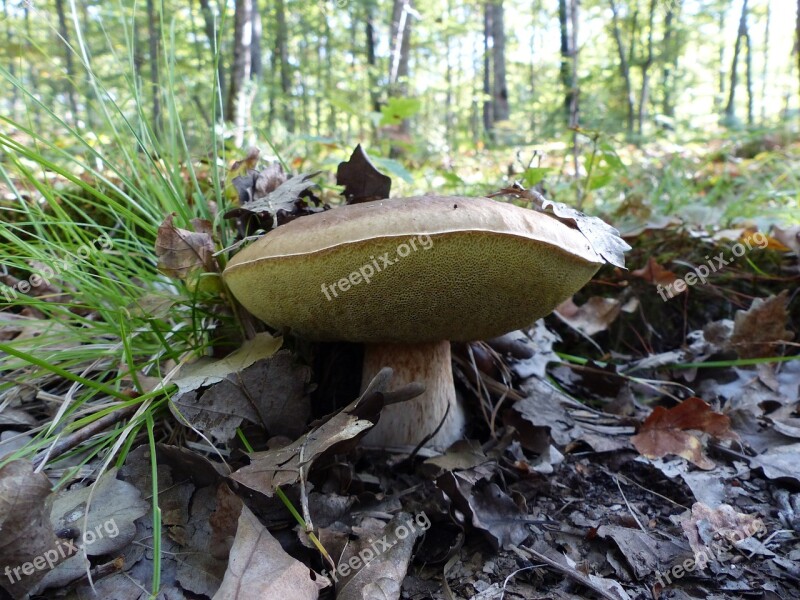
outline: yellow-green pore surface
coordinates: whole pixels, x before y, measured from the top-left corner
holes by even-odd
[[[464,341],[490,338],[531,324],[584,285],[604,263],[578,231],[542,213],[484,198],[426,196],[385,200],[341,207],[297,219],[276,229],[234,256],[223,274],[232,293],[251,313],[277,329],[287,327],[308,339],[365,342],[420,342],[445,340]]]

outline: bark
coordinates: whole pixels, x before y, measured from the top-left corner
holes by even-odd
[[[225,74],[224,65],[219,50],[219,46],[217,34],[217,29],[213,12],[208,0],[199,0],[204,23],[204,29],[209,42],[213,61],[216,68],[216,77],[217,79],[215,91],[216,100],[214,106],[217,119],[222,115],[222,109],[224,105],[223,92],[226,88]]]
[[[798,71],[798,76],[800,80],[800,0],[797,0],[796,19],[796,24],[795,28],[796,38],[795,42],[796,56]]]
[[[745,20],[744,36],[746,55],[746,80],[747,102],[747,118],[748,126],[752,126],[754,122],[754,108],[752,64],[752,52],[751,37],[749,32],[749,28]]]
[[[678,57],[676,35],[674,31],[674,24],[675,12],[676,7],[680,10],[680,0],[676,2],[671,2],[667,3],[667,9],[664,22],[664,34],[662,40],[662,52],[664,56],[664,61],[662,69],[662,105],[661,112],[666,116],[672,118],[675,114],[675,109],[672,101],[672,97],[674,82],[674,74]]]
[[[8,46],[11,47],[13,43],[12,27],[10,26],[8,6],[8,0],[3,0],[3,22],[6,23],[6,41]],[[11,85],[11,91],[10,106],[8,111],[12,118],[16,118],[16,110],[19,94],[17,86]],[[8,71],[12,78],[16,77],[16,63],[12,59],[7,65]]]
[[[64,6],[64,0],[56,0],[56,8],[58,20],[58,28],[59,34],[63,43],[66,73],[67,71],[67,97],[71,113],[71,119],[73,123],[77,122],[78,114],[75,85],[75,73],[69,33]]]
[[[728,100],[725,111],[725,116],[728,123],[732,122],[735,116],[735,94],[738,81],[738,64],[741,48],[741,42],[747,31],[747,12],[748,0],[743,0],[741,14],[734,47],[734,54],[730,74],[730,84]]]
[[[484,64],[483,75],[483,92],[484,96],[483,111],[483,125],[485,133],[491,136],[492,129],[492,125],[494,121],[492,97],[491,80],[491,61],[490,54],[491,48],[490,44],[492,27],[492,16],[491,5],[487,4],[484,8],[484,49],[483,60]]]
[[[368,70],[368,77],[370,104],[374,112],[379,112],[380,108],[378,92],[377,71],[377,65],[375,49],[376,47],[376,35],[373,20],[373,6],[371,2],[367,2],[365,8],[366,15],[365,22],[366,50]]]
[[[490,4],[493,13],[492,20],[492,32],[493,46],[492,51],[493,73],[493,84],[492,97],[494,122],[508,120],[510,115],[509,101],[506,80],[505,45],[504,14],[502,0],[498,0]]]
[[[162,130],[161,117],[159,59],[159,49],[160,35],[159,18],[155,10],[154,0],[147,0],[147,25],[149,40],[148,48],[149,50],[149,70],[152,99],[152,127],[157,138]]]
[[[642,75],[642,80],[640,92],[638,111],[638,133],[641,138],[643,132],[644,124],[646,117],[647,105],[649,96],[650,70],[654,60],[653,48],[654,28],[654,18],[657,5],[656,0],[650,0],[648,22],[647,54],[641,67]]]
[[[294,118],[291,105],[291,74],[288,56],[288,34],[287,29],[285,0],[275,0],[275,6],[276,28],[276,43],[275,54],[279,61],[280,65],[280,85],[282,110],[284,125],[289,132],[293,132],[295,127]]]
[[[570,108],[574,91],[570,65],[572,53],[570,46],[570,40],[568,22],[568,15],[567,0],[559,0],[558,10],[560,29],[560,77],[564,90],[565,95],[564,100],[564,105],[565,117],[569,123],[570,118]]]
[[[238,146],[242,146],[244,142],[244,132],[249,120],[249,84],[252,73],[252,32],[253,5],[252,0],[236,0],[234,15],[233,59],[230,77],[230,84],[226,109],[225,119],[233,124],[235,129],[235,141]]]
[[[609,0],[610,7],[612,11],[612,17],[613,35],[616,43],[619,59],[619,68],[625,85],[626,107],[626,131],[629,138],[632,136],[634,129],[634,110],[635,102],[631,77],[628,57],[622,37],[619,19],[619,10],[614,0]]]
[[[761,108],[760,119],[763,124],[766,120],[767,90],[767,83],[769,59],[769,46],[771,15],[771,1],[767,0],[766,5],[766,10],[764,34],[765,43],[764,46],[764,62],[761,75],[762,79],[761,92]]]
[[[413,17],[418,14],[411,4],[411,0],[394,0],[393,4],[392,19],[390,31],[390,57],[389,90],[390,95],[406,96],[408,92],[407,83],[409,73],[410,41]],[[409,139],[410,131],[410,123],[408,119],[404,119],[396,129],[395,138],[402,141]],[[401,153],[401,148],[393,143],[389,154],[394,158]]]
[[[578,139],[579,117],[579,107],[580,89],[578,80],[579,52],[578,34],[579,30],[579,5],[580,0],[571,0],[570,9],[571,36],[570,40],[572,57],[571,66],[572,94],[570,98],[570,104],[569,111],[570,119],[569,124],[573,132],[572,139],[572,150],[575,176],[578,177],[579,169],[579,156]],[[581,209],[584,198],[582,191],[578,203],[578,208]]]

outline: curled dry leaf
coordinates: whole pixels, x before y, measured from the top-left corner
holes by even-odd
[[[198,219],[191,220],[196,231],[191,231],[176,227],[173,223],[175,212],[166,217],[158,229],[155,245],[155,252],[158,259],[158,269],[167,275],[187,282],[187,285],[197,286],[200,280],[200,276],[205,273],[216,273],[220,270],[214,256],[215,249],[210,222]]]
[[[58,553],[63,541],[56,537],[50,518],[50,499],[51,485],[46,475],[34,472],[30,462],[18,459],[0,468],[0,530],[2,534],[0,541],[0,569],[7,574],[0,579],[0,585],[15,599],[25,598],[30,590],[34,589],[50,568],[70,555],[66,548],[64,554]],[[43,565],[34,565],[34,560],[50,559]]]
[[[656,285],[660,285],[664,287],[671,285],[678,279],[677,275],[663,267],[651,256],[648,260],[648,263],[642,268],[631,271],[631,275],[643,279],[647,282]],[[683,288],[684,291],[689,288]]]
[[[328,580],[312,571],[302,563],[288,555],[277,541],[245,505],[239,517],[237,530],[229,558],[229,562],[222,584],[212,599],[217,600],[248,600],[256,598],[288,600],[316,600],[319,595],[319,590],[331,584]]]
[[[653,459],[672,454],[678,455],[690,461],[699,467],[706,470],[714,468],[715,464],[704,454],[700,438],[688,432],[695,431],[706,433],[718,439],[739,439],[730,428],[730,419],[725,415],[712,411],[710,406],[698,397],[691,397],[672,408],[656,407],[643,424],[638,433],[630,439],[642,456]]]
[[[515,182],[510,188],[506,188],[493,195],[504,194],[524,198],[532,202],[533,206],[542,211],[549,211],[556,218],[581,232],[595,252],[603,257],[609,264],[625,269],[624,253],[632,247],[620,237],[618,230],[597,217],[587,215],[562,203],[550,201],[545,198],[538,192],[532,189],[527,190],[521,185]]]

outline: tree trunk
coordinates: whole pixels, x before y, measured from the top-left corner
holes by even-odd
[[[75,73],[69,34],[64,7],[64,0],[56,0],[56,8],[59,26],[59,34],[63,43],[65,58],[65,64],[67,75],[67,97],[71,113],[71,122],[76,123],[78,118],[78,114],[75,85]]]
[[[798,76],[800,80],[800,0],[797,0],[796,21],[796,34],[795,47],[797,55],[796,57],[798,69]]]
[[[199,0],[203,17],[205,33],[209,41],[212,54],[212,60],[216,67],[217,86],[214,90],[215,95],[214,112],[217,119],[221,117],[225,103],[223,96],[226,89],[224,65],[219,51],[218,34],[215,22],[214,14],[208,0]]]
[[[621,34],[619,19],[618,8],[614,0],[609,0],[610,7],[612,11],[612,17],[613,33],[617,46],[620,63],[620,72],[624,80],[626,99],[626,132],[629,139],[632,137],[634,129],[634,112],[635,102],[629,64],[628,57]]]
[[[487,3],[484,8],[484,53],[483,60],[484,64],[483,75],[483,92],[484,96],[483,109],[483,122],[485,134],[492,138],[492,125],[494,121],[491,84],[492,80],[491,71],[492,64],[491,59],[491,46],[492,20],[493,14],[491,8],[491,4]]]
[[[761,87],[761,103],[760,120],[763,126],[766,121],[767,91],[767,84],[769,60],[769,45],[768,41],[770,36],[771,8],[771,1],[767,0],[766,5],[766,10],[764,34],[765,43],[764,46],[764,61],[761,74],[762,78]]]
[[[674,74],[675,64],[677,60],[677,42],[674,30],[674,20],[676,7],[680,10],[680,0],[676,2],[668,2],[664,23],[664,34],[662,40],[662,52],[664,56],[664,60],[662,70],[662,107],[661,112],[667,117],[672,118],[675,114],[675,110],[672,101],[672,95],[674,83]]]
[[[570,7],[570,13],[571,35],[570,42],[572,59],[571,64],[571,85],[572,93],[570,98],[569,117],[570,117],[569,124],[572,131],[572,144],[573,164],[576,178],[579,172],[579,152],[578,141],[580,88],[578,78],[579,56],[579,44],[578,40],[579,24],[579,5],[580,0],[571,0]],[[584,200],[582,190],[578,202],[578,208],[580,209]]]
[[[754,123],[754,110],[753,87],[752,64],[752,52],[751,37],[749,33],[749,28],[745,20],[745,25],[743,37],[744,37],[746,53],[746,80],[747,102],[747,118],[748,126],[752,126]]]
[[[743,0],[741,14],[734,47],[734,54],[730,74],[730,83],[728,100],[725,111],[725,117],[728,124],[732,123],[735,116],[735,95],[738,77],[738,63],[741,47],[741,41],[747,30],[747,8],[748,0]]]
[[[241,147],[244,143],[244,135],[249,119],[249,85],[252,73],[252,66],[253,0],[235,0],[233,43],[233,59],[230,77],[230,85],[225,118],[235,126],[235,143]]]
[[[564,111],[568,124],[570,119],[570,107],[572,103],[573,87],[570,64],[572,53],[570,46],[570,41],[568,23],[568,19],[567,0],[559,0],[558,6],[558,10],[560,29],[560,76],[564,91]]]
[[[648,23],[647,54],[641,67],[642,79],[638,110],[638,134],[641,140],[643,133],[643,128],[646,115],[649,92],[649,71],[653,63],[654,56],[653,52],[654,20],[656,8],[656,0],[650,0],[649,8]]]
[[[492,50],[493,68],[493,84],[492,97],[494,122],[509,120],[510,112],[506,81],[504,14],[502,0],[497,0],[489,5],[493,13],[492,20],[492,32],[493,46]]]
[[[149,40],[149,63],[150,69],[149,73],[152,98],[152,122],[151,126],[157,138],[162,132],[161,114],[159,72],[159,48],[160,36],[159,17],[156,13],[154,4],[154,0],[147,0],[147,24]]]
[[[276,45],[275,54],[280,62],[280,80],[281,100],[284,124],[288,132],[294,132],[294,116],[291,104],[291,75],[288,54],[288,36],[286,20],[285,0],[275,0],[275,6],[276,28]]]
[[[380,108],[378,90],[376,53],[375,54],[376,42],[376,35],[373,20],[372,3],[367,2],[365,8],[366,17],[365,22],[366,52],[367,56],[369,93],[371,109],[375,112],[379,112]]]
[[[411,30],[413,17],[418,14],[411,4],[411,0],[394,0],[393,4],[392,19],[390,31],[390,55],[389,94],[404,96],[408,94],[408,84]],[[402,139],[407,139],[410,133],[410,121],[404,118],[397,129],[397,138]],[[394,157],[398,156],[402,150],[393,144],[389,155]]]

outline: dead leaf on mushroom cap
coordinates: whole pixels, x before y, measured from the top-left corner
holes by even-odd
[[[534,189],[526,189],[516,181],[511,187],[505,188],[490,196],[504,194],[524,198],[532,202],[533,206],[543,212],[548,212],[555,218],[580,231],[587,240],[594,251],[605,259],[609,264],[625,269],[624,252],[630,250],[631,246],[619,236],[619,231],[599,218],[587,215],[565,204],[548,200]]]
[[[714,468],[715,464],[704,454],[700,438],[688,432],[691,430],[706,433],[718,439],[738,439],[737,435],[730,429],[730,419],[725,415],[712,411],[710,406],[698,397],[690,397],[671,409],[657,406],[643,423],[638,433],[630,439],[642,456],[653,459],[663,457],[669,454],[678,455],[690,461],[699,467],[706,470]]]

